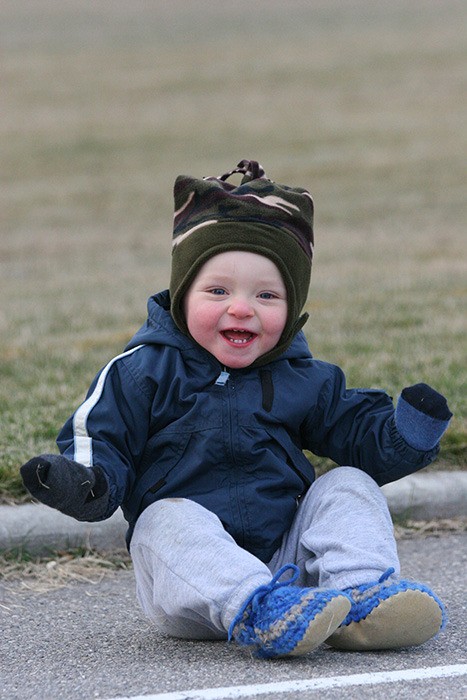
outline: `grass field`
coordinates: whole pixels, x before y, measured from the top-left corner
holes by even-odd
[[[466,468],[466,170],[466,4],[461,0],[319,0],[259,1],[113,0],[4,0],[0,5],[1,76],[0,143],[0,330],[0,492],[8,497],[23,495],[17,469],[30,455],[55,450],[55,434],[82,398],[95,372],[119,351],[144,319],[146,298],[168,284],[173,182],[177,174],[216,175],[234,166],[242,158],[258,159],[274,180],[311,189],[316,207],[316,253],[308,306],[312,317],[305,328],[314,355],[341,365],[351,386],[382,386],[395,398],[404,385],[426,380],[447,395],[455,415],[436,468]]]

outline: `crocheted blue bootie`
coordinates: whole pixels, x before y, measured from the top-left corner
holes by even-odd
[[[391,579],[394,569],[390,567],[378,581],[345,590],[352,600],[351,610],[339,628],[325,642],[336,648],[350,650],[371,650],[400,648],[419,645],[435,636],[447,624],[447,617],[443,603],[439,599],[428,587],[422,584],[405,580]]]
[[[233,639],[241,646],[250,647],[257,658],[268,658],[303,655],[317,647],[331,634],[335,631],[349,612],[351,605],[348,595],[341,591],[313,588],[300,588],[292,585],[299,575],[299,569],[291,564],[283,567],[278,571],[269,584],[258,587],[245,602],[229,627],[229,640]],[[278,580],[288,568],[294,570],[293,577],[283,583]]]

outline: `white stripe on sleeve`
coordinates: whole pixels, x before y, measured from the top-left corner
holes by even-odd
[[[89,415],[92,410],[100,400],[108,373],[115,362],[131,354],[142,347],[144,345],[139,345],[117,356],[110,361],[102,371],[92,393],[76,411],[73,418],[74,454],[74,460],[83,465],[89,467],[93,466],[92,439],[88,434],[87,423]]]

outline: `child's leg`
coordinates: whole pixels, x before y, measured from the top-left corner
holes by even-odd
[[[301,504],[292,527],[270,564],[274,571],[283,561],[294,557],[301,570],[302,583],[344,589],[352,601],[351,610],[341,626],[327,639],[327,643],[340,649],[359,650],[397,648],[421,644],[435,635],[445,623],[444,607],[432,591],[423,584],[399,579],[400,570],[392,523],[386,502],[375,482],[360,470],[344,467],[337,468],[316,480]]]
[[[230,624],[244,601],[257,587],[267,584],[271,581],[271,573],[267,566],[251,554],[239,547],[223,527],[218,517],[195,502],[185,499],[163,499],[149,506],[138,519],[131,542],[131,552],[136,579],[137,597],[144,612],[156,625],[160,631],[176,637],[202,639],[225,639]]]
[[[288,565],[273,578],[269,568],[255,557],[239,547],[225,530],[217,516],[192,501],[184,499],[164,499],[146,508],[137,522],[131,544],[131,553],[134,564],[138,599],[146,615],[165,633],[182,638],[213,639],[231,638],[263,658],[304,654],[321,644],[344,620],[351,607],[350,598],[340,591],[293,587],[295,576],[285,581],[279,580],[287,569],[297,567]]]
[[[269,565],[273,572],[286,562],[293,561],[299,566],[301,575],[298,583],[302,585],[341,589],[377,579],[391,566],[398,576],[400,568],[392,521],[385,498],[375,481],[361,470],[349,467],[338,467],[318,478],[301,502],[292,526]]]

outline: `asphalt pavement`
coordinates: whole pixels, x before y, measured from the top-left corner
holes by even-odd
[[[60,589],[43,593],[26,589],[24,580],[0,585],[0,699],[5,700],[64,700],[142,698],[157,700],[252,698],[256,700],[347,700],[383,697],[387,700],[464,700],[467,696],[467,660],[465,575],[467,568],[467,533],[444,533],[438,537],[418,535],[398,542],[403,574],[430,585],[447,606],[450,621],[445,631],[422,646],[409,649],[375,652],[342,652],[323,646],[305,657],[270,661],[256,660],[233,643],[185,641],[164,637],[152,629],[139,610],[135,597],[133,572],[121,571],[107,575],[98,583],[76,582]],[[293,683],[307,685],[298,693]],[[268,684],[269,692],[262,692],[263,684]],[[363,686],[361,678],[371,680]]]
[[[442,700],[464,700],[467,696],[466,586],[467,554],[467,532],[441,533],[436,537],[415,536],[398,542],[403,575],[429,584],[447,605],[450,621],[446,631],[421,647],[388,652],[362,653],[339,652],[324,645],[307,657],[262,663],[230,643],[177,640],[161,636],[146,622],[137,605],[132,571],[115,571],[96,581],[72,582],[57,590],[29,590],[25,579],[0,585],[0,699],[16,700],[26,697],[32,700],[76,700],[86,698],[114,700],[150,698],[164,700],[253,697],[257,700],[293,700],[324,700],[342,698],[373,698],[380,693],[388,700]],[[126,524],[120,511],[103,523],[80,523],[46,506],[34,503],[0,507],[0,551],[19,547],[34,552],[58,550],[85,545],[101,551],[123,548]],[[427,472],[417,473],[383,488],[393,517],[427,520],[467,516],[467,472]]]

